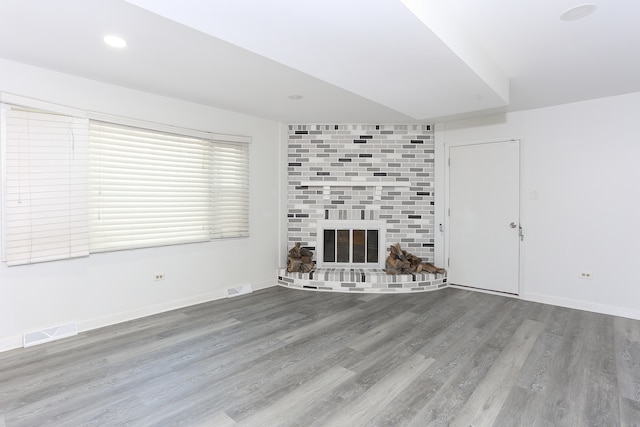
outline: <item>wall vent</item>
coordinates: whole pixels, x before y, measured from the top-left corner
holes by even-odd
[[[36,331],[24,333],[23,336],[23,344],[25,348],[28,347],[68,337],[78,335],[77,323],[69,323]]]
[[[252,293],[252,288],[250,284],[244,284],[242,285],[230,288],[227,289],[227,297],[229,298],[241,295],[246,294]]]

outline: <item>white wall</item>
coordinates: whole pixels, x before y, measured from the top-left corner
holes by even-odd
[[[250,238],[225,240],[215,242],[92,255],[86,258],[25,266],[8,267],[0,263],[0,351],[21,346],[21,333],[76,321],[82,331],[166,310],[222,297],[228,287],[249,282],[255,289],[275,285],[283,232],[280,228],[282,191],[286,191],[280,171],[285,169],[282,158],[282,141],[286,140],[286,131],[281,124],[226,111],[79,78],[0,59],[0,91],[82,109],[189,128],[222,133],[248,135],[252,137],[250,173],[251,187]],[[153,275],[159,272],[165,273],[165,281],[154,282]]]
[[[441,124],[436,127],[437,152],[439,163],[436,187],[438,214],[436,221],[441,223],[444,213],[444,143],[466,142],[505,138],[519,138],[522,143],[522,173],[521,220],[526,237],[523,246],[523,281],[521,285],[521,298],[640,319],[640,276],[635,268],[640,259],[640,93],[635,93],[558,106]],[[439,236],[439,261],[444,261],[443,244],[444,234]],[[579,278],[579,272],[592,272],[593,280]],[[538,199],[531,199],[532,191],[537,191]]]

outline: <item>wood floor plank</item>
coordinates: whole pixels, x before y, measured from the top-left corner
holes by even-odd
[[[215,412],[212,416],[199,420],[199,424],[203,426],[228,427],[236,426],[236,422],[223,412]]]
[[[531,307],[527,316],[528,319],[538,321],[546,325],[552,315],[554,307],[552,306],[540,303],[529,302]]]
[[[587,313],[586,318],[586,325],[584,339],[586,346],[589,350],[586,357],[585,366],[588,373],[586,384],[587,392],[585,398],[585,418],[590,425],[619,425],[619,404],[618,385],[616,369],[615,343],[613,321],[612,317],[595,313]]]
[[[487,322],[487,318],[483,317],[479,325],[486,329],[491,325],[491,329],[486,337],[477,342],[472,357],[462,363],[457,364],[442,388],[416,415],[408,425],[418,427],[433,425],[449,425],[455,416],[475,389],[481,382],[517,328],[526,317],[529,306],[515,303],[509,299],[498,297],[503,304],[494,312],[502,314],[498,322]]]
[[[625,398],[620,398],[620,425],[623,426],[637,427],[640,426],[640,402],[633,400]]]
[[[355,352],[345,366],[359,373],[369,369],[383,360],[390,364],[398,363],[417,352],[422,353],[427,358],[436,358],[437,352],[428,352],[429,348],[442,343],[442,335],[451,328],[459,328],[464,326],[464,316],[469,315],[475,311],[464,305],[451,300],[444,304],[420,304],[420,316],[410,320],[403,325],[397,325],[392,335],[388,336],[386,340],[369,349],[365,349],[360,352]]]
[[[441,389],[443,385],[439,382],[427,377],[426,372],[419,376],[390,402],[378,410],[376,414],[367,424],[369,426],[406,426],[415,418],[417,414],[437,393]]]
[[[474,326],[479,329],[493,330],[506,319],[509,314],[515,307],[520,307],[516,301],[509,298],[501,297],[497,297],[495,298],[487,298],[488,304],[487,310],[482,310],[477,313],[477,317]],[[482,294],[485,299],[490,295]]]
[[[634,322],[628,319],[616,318],[614,321],[615,345],[615,352],[618,383],[621,398],[625,398],[634,401],[640,401],[640,326],[638,321]]]
[[[322,423],[327,426],[341,427],[347,425],[366,425],[373,418],[377,415],[379,409],[387,405],[392,401],[433,363],[434,359],[425,359],[421,354],[415,354],[394,370],[377,382],[364,393],[350,404],[333,413],[329,419]]]
[[[321,293],[275,287],[238,297],[201,304],[82,333],[78,336],[39,346],[0,353],[0,427],[101,425],[166,426],[254,425],[283,426],[441,426],[457,421],[462,424],[508,426],[638,426],[640,418],[640,322],[454,288],[428,293],[400,295],[374,295]]]
[[[486,311],[491,311],[495,309],[499,303],[499,300],[494,300],[496,305],[479,304],[468,307],[464,305],[460,306],[447,306],[446,312],[438,313],[437,318],[433,318],[429,321],[425,322],[424,329],[432,332],[420,351],[424,356],[436,359],[447,359],[442,354],[446,352],[450,353],[452,347],[456,347],[456,343],[470,332],[475,335],[483,335],[481,331],[488,332],[488,330],[477,328],[477,319],[481,318]]]
[[[492,425],[500,411],[516,378],[528,356],[543,328],[543,323],[525,319],[515,332],[482,381],[476,388],[454,419],[452,426],[467,426],[472,424],[485,425]]]
[[[430,379],[446,384],[458,375],[461,367],[472,363],[482,342],[486,342],[489,332],[485,330],[473,328],[461,332],[459,339],[450,342],[448,347],[444,351],[440,353],[435,362],[430,368],[428,372]]]
[[[47,371],[42,372],[36,363],[30,363],[19,368],[15,367],[8,373],[3,375],[4,380],[0,387],[0,393],[4,387],[9,388],[14,385],[24,386],[33,383],[38,384],[40,390],[44,390],[47,385],[59,383],[63,385],[73,382],[75,377],[86,375],[84,369],[89,369],[95,371],[97,367],[106,365],[108,360],[112,364],[123,358],[122,364],[126,365],[130,363],[144,363],[144,359],[155,361],[160,360],[165,349],[179,346],[184,354],[192,355],[195,348],[201,347],[200,340],[208,334],[213,333],[231,324],[238,324],[233,320],[214,323],[212,326],[202,324],[207,327],[206,335],[197,329],[198,322],[191,322],[186,326],[181,316],[179,321],[175,321],[175,325],[156,331],[148,331],[144,334],[136,327],[128,333],[122,333],[123,326],[119,326],[108,328],[114,332],[110,340],[96,341],[92,339],[86,341],[83,347],[73,349],[66,352],[56,351],[46,357],[43,361],[48,367]],[[62,370],[68,370],[62,381],[57,373]],[[51,389],[52,394],[56,394],[55,389]],[[119,346],[113,345],[116,339]],[[74,336],[70,341],[76,341]]]
[[[266,408],[253,414],[249,417],[242,419],[242,425],[259,427],[277,425],[285,425],[291,423],[295,423],[290,414],[298,412],[297,408],[304,410],[307,406],[307,402],[317,400],[334,389],[345,381],[356,374],[340,366],[333,366],[318,376],[309,381],[298,386],[295,390],[283,396],[278,400],[273,402]]]
[[[550,366],[553,357],[557,355],[562,342],[562,337],[554,334],[544,332],[539,336],[538,341],[530,353],[529,357],[516,378],[515,385],[523,388],[529,390],[542,393],[549,388],[550,384],[555,380],[551,377]]]
[[[287,331],[287,333],[279,335],[278,339],[286,343],[291,343],[322,332],[329,328],[338,324],[343,325],[347,322],[352,319],[354,315],[358,312],[362,313],[362,309],[356,306],[333,314],[326,314],[323,318],[306,322],[302,325],[294,329]]]
[[[357,299],[360,301],[367,302],[378,298],[382,295],[381,294],[369,293],[367,294],[362,294],[357,296]]]
[[[583,359],[584,353],[583,348],[584,340],[581,336],[582,330],[577,328],[582,321],[579,317],[582,312],[555,307],[549,317],[537,349],[533,350],[531,356],[520,375],[517,384],[525,390],[516,390],[506,402],[499,420],[508,424],[519,417],[525,423],[529,421],[544,425],[562,425],[571,426],[583,420],[581,408],[586,397],[582,389]],[[571,376],[571,382],[566,379]]]
[[[381,341],[385,341],[391,336],[396,334],[396,329],[415,319],[418,315],[411,312],[404,312],[406,313],[401,313],[395,317],[388,320],[373,327],[348,343],[348,347],[358,352],[378,345]]]
[[[508,391],[508,395],[493,425],[498,426],[551,426],[558,427],[562,424],[552,424],[545,421],[540,417],[541,403],[541,397],[538,391],[530,388],[523,388],[517,385],[513,385]]]
[[[545,332],[559,336],[562,336],[566,328],[567,324],[573,313],[572,311],[565,308],[559,307],[552,307],[551,314],[547,319],[545,323]]]
[[[443,308],[442,301],[452,301],[455,294],[450,293],[451,289],[446,288],[440,291],[431,293],[429,298],[411,298],[412,295],[409,295],[412,306],[409,310],[415,313],[420,314],[430,310],[435,307]]]
[[[465,308],[449,303],[444,311],[441,306],[432,306],[415,318],[409,317],[405,323],[400,322],[391,329],[394,333],[387,336],[387,338],[371,348],[365,348],[352,354],[344,366],[358,373],[374,368],[383,359],[388,366],[400,363],[417,352],[423,352],[424,348],[429,346],[441,333],[449,327],[450,323],[465,312]],[[352,344],[348,345],[353,348]],[[428,358],[433,356],[425,356]]]
[[[249,413],[269,404],[272,399],[293,389],[301,382],[312,378],[325,369],[325,365],[341,360],[342,355],[340,347],[330,349],[327,345],[315,360],[309,360],[304,364],[292,362],[291,357],[280,360],[268,358],[256,361],[253,365],[232,366],[220,372],[214,358],[209,366],[200,366],[195,369],[177,372],[169,381],[159,382],[140,392],[141,400],[148,406],[163,412],[168,411],[188,414],[191,407],[207,407],[212,411],[224,410],[227,415],[237,419],[238,414]],[[269,401],[263,398],[268,395]]]
[[[318,375],[330,366],[340,365],[353,350],[344,347],[343,341],[349,336],[349,332],[343,331],[328,339],[320,339],[296,343],[277,350],[264,358],[257,360],[255,364],[240,371],[242,375],[237,376],[230,381],[225,381],[205,384],[203,390],[211,397],[215,398],[216,404],[221,406],[229,416],[235,419],[239,419],[269,405],[271,401],[294,390],[298,385]],[[266,400],[263,396],[270,396]]]
[[[562,341],[557,353],[552,356],[549,367],[550,374],[553,380],[545,391],[545,398],[542,400],[538,415],[540,422],[552,425],[572,426],[577,425],[588,425],[585,416],[586,392],[586,382],[589,374],[587,370],[586,360],[589,350],[584,339],[585,335],[585,312],[571,309],[566,323],[561,333]]]
[[[173,342],[167,347],[161,346],[150,351],[125,351],[126,357],[103,365],[99,371],[87,365],[84,370],[78,366],[66,372],[63,378],[45,376],[46,383],[39,388],[38,400],[46,405],[47,412],[66,410],[69,401],[78,401],[88,404],[106,392],[125,395],[130,390],[154,381],[165,382],[167,376],[176,363],[187,362],[192,363],[199,353],[208,357],[212,354],[219,354],[230,346],[255,340],[263,337],[268,330],[277,331],[285,318],[281,319],[257,325],[250,329],[243,329],[231,335],[225,333],[223,337],[197,344],[199,338],[191,336],[199,334],[187,334],[192,344],[185,347],[184,342],[177,345]],[[83,388],[88,381],[94,386],[72,399],[62,390]],[[32,411],[32,404],[22,404],[22,410],[17,412],[16,416],[25,411]],[[87,369],[100,374],[97,378],[87,377]],[[210,334],[201,332],[200,337],[208,338]],[[294,320],[299,316],[294,313],[290,318]],[[32,400],[34,396],[27,396],[27,400]]]

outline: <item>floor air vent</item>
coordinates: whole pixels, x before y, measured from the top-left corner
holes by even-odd
[[[227,297],[229,298],[241,295],[250,293],[252,292],[252,288],[250,284],[244,284],[242,285],[230,288],[227,289]]]
[[[41,330],[25,333],[23,335],[23,344],[25,348],[28,347],[68,337],[77,335],[78,331],[75,322],[66,324]]]

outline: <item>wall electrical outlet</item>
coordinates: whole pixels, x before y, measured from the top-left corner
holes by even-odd
[[[581,272],[579,276],[580,278],[585,279],[591,279],[593,278],[592,273],[588,272]]]
[[[159,281],[164,280],[165,276],[164,277],[164,273],[157,273],[156,275],[155,273],[154,279],[155,281]]]

